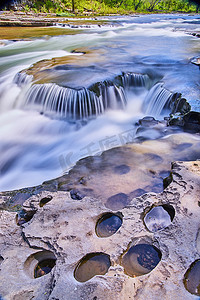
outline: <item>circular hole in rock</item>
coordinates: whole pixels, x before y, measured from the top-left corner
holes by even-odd
[[[122,193],[117,193],[119,194],[116,194],[108,198],[106,203],[106,207],[112,210],[118,210],[122,209],[126,206],[128,205],[129,201],[128,196],[126,194]]]
[[[16,222],[18,226],[19,226],[25,223],[30,221],[33,217],[36,212],[36,210],[32,210],[28,211],[24,209],[22,209],[17,213],[16,218]]]
[[[110,256],[104,253],[99,252],[101,253],[92,253],[88,254],[81,259],[75,269],[74,274],[75,279],[80,282],[85,282],[89,280],[96,275],[105,275],[111,265],[110,258]]]
[[[194,261],[186,272],[184,276],[184,280],[183,280],[186,290],[192,294],[199,296],[200,296],[200,259],[199,259],[195,261]]]
[[[173,220],[175,215],[175,211],[172,205],[167,204],[163,204],[165,205],[155,206],[149,210],[148,214],[147,212],[144,218],[144,223],[148,230],[152,232],[156,232],[161,230],[165,228],[170,225]]]
[[[40,200],[39,206],[42,207],[53,199],[54,198],[50,195],[49,195],[45,197]]]
[[[34,278],[37,278],[45,275],[49,273],[55,265],[56,261],[53,259],[45,259],[38,263],[36,267],[35,266],[34,274]]]
[[[28,257],[24,264],[24,270],[27,275],[31,278],[37,278],[45,275],[49,273],[55,265],[56,263],[56,258],[53,252],[46,250],[42,251],[40,251],[33,254]]]
[[[122,258],[122,265],[124,268],[124,272],[128,275],[132,277],[134,277],[144,275],[152,271],[157,265],[160,261],[162,256],[161,251],[157,248],[156,247],[149,244],[138,244],[136,245],[131,247],[128,251]]]
[[[96,233],[98,237],[107,237],[111,236],[117,232],[117,231],[121,226],[123,221],[122,218],[122,214],[104,213],[101,217],[97,222],[96,227]]]

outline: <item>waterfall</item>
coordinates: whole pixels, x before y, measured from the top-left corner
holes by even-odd
[[[122,86],[127,89],[129,88],[136,87],[144,87],[148,88],[152,86],[152,82],[149,77],[148,75],[144,74],[145,75],[141,74],[129,73],[124,73],[121,77]]]
[[[158,82],[160,83],[155,84],[150,90],[144,100],[144,112],[147,114],[155,116],[159,116],[164,108],[169,108],[169,105],[172,98],[174,94],[168,90],[164,88],[163,87],[163,83],[162,83]]]
[[[86,120],[104,113],[108,109],[124,109],[129,99],[129,95],[127,92],[131,91],[132,92],[139,87],[148,92],[143,102],[144,113],[155,116],[159,116],[164,108],[168,108],[171,100],[174,94],[163,87],[163,83],[159,82],[153,85],[154,81],[150,79],[148,75],[130,73],[130,72],[115,77],[113,81],[108,81],[98,82],[88,88],[73,89],[73,88],[60,86],[54,83],[38,84],[34,84],[25,92],[25,100],[21,106],[27,109],[35,109],[46,115],[54,117],[63,118],[70,121],[82,120]],[[18,73],[13,80],[21,87],[28,86],[32,77],[23,73]]]
[[[25,107],[35,108],[46,115],[56,115],[66,119],[75,120],[86,120],[92,116],[102,114],[104,111],[104,106],[101,98],[96,96],[94,93],[85,88],[77,90],[74,89],[61,87],[55,84],[49,83],[47,84],[34,84],[28,91],[26,100]]]
[[[33,77],[32,75],[28,75],[24,72],[19,72],[14,76],[13,83],[14,83],[18,85],[20,87],[24,87],[22,86],[26,85],[32,81]]]

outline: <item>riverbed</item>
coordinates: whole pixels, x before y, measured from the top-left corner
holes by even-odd
[[[45,181],[59,176],[69,171],[78,160],[86,156],[100,155],[103,151],[129,143],[133,143],[139,136],[137,129],[138,120],[146,116],[152,116],[165,127],[164,118],[169,116],[170,110],[166,104],[175,93],[179,93],[189,101],[192,110],[200,111],[199,96],[199,68],[191,63],[191,59],[199,55],[200,47],[199,38],[188,33],[197,31],[200,20],[198,15],[148,15],[104,17],[98,19],[103,25],[93,23],[86,26],[69,26],[65,24],[57,24],[47,29],[36,29],[33,38],[28,30],[19,38],[11,39],[4,34],[0,44],[0,148],[1,161],[0,190],[2,191],[37,185]],[[143,138],[156,140],[164,135],[150,130]],[[16,33],[25,29],[15,28]],[[173,134],[166,129],[165,135]],[[199,139],[199,135],[195,135],[194,140]]]

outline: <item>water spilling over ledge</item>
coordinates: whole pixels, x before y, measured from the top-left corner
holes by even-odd
[[[36,110],[48,116],[62,118],[70,121],[83,120],[87,120],[99,115],[103,114],[106,110],[110,109],[114,110],[119,109],[123,110],[131,99],[133,94],[138,94],[138,88],[140,92],[146,93],[146,97],[141,102],[143,112],[155,116],[159,116],[164,108],[169,108],[170,103],[175,94],[164,88],[161,82],[156,83],[156,79],[152,79],[146,74],[137,74],[129,72],[115,77],[113,81],[106,81],[98,82],[89,87],[78,88],[64,87],[54,83],[34,84],[27,91],[21,104],[18,105],[24,108]],[[14,81],[20,86],[25,86],[30,83],[30,76],[23,73],[15,76]]]

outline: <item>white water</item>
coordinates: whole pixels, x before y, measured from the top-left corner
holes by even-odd
[[[45,180],[60,176],[82,157],[99,154],[103,151],[133,141],[136,131],[135,123],[146,114],[150,114],[162,119],[161,113],[166,101],[176,92],[182,92],[184,97],[194,100],[199,97],[199,91],[198,82],[199,78],[198,67],[189,64],[190,58],[198,54],[200,49],[197,38],[185,34],[183,28],[191,29],[192,25],[183,23],[182,16],[171,16],[143,16],[136,18],[117,18],[121,25],[117,27],[85,28],[82,33],[71,36],[63,36],[46,39],[36,39],[32,41],[6,42],[6,46],[0,48],[0,145],[1,163],[0,190],[5,190],[40,184]],[[70,89],[75,93],[73,87],[87,89],[93,84],[99,81],[112,80],[123,72],[127,73],[146,74],[142,87],[137,80],[134,87],[130,87],[130,78],[124,78],[123,87],[113,86],[109,87],[107,93],[101,92],[98,101],[103,101],[103,107],[97,112],[98,117],[91,119],[88,123],[79,121],[75,122],[67,122],[68,114],[57,114],[58,110],[52,103],[48,95],[36,106],[38,98],[34,92],[27,105],[27,95],[31,86],[31,81],[23,85],[23,80],[16,80],[16,74],[36,62],[45,59],[67,55],[78,55],[69,51],[84,46],[95,49],[96,57],[86,63],[87,68],[78,66],[56,71],[58,75],[62,74],[61,90]],[[86,120],[88,116],[84,113],[91,109],[82,107],[82,119]],[[186,20],[191,20],[195,18],[184,16]],[[109,101],[112,105],[104,106]],[[118,95],[114,102],[116,90]],[[121,106],[116,100],[120,98]],[[158,138],[152,135],[148,138]]]

